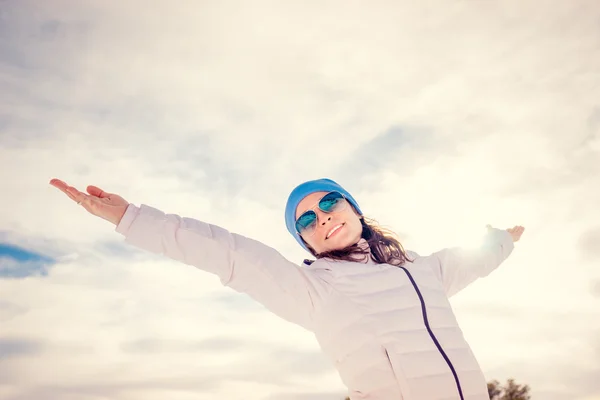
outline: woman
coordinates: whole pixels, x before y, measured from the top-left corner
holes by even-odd
[[[317,259],[299,266],[287,260],[275,250],[263,244],[200,221],[165,213],[149,206],[130,204],[121,197],[90,185],[85,194],[55,178],[51,183],[91,213],[112,222],[128,243],[151,252],[159,253],[218,275],[222,284],[249,295],[279,316],[313,332],[322,349],[331,359],[348,389],[350,399],[402,400],[488,400],[486,380],[458,325],[448,298],[479,278],[488,275],[506,259],[525,229],[520,226],[505,230],[489,228],[486,243],[481,249],[469,251],[457,248],[444,249],[427,256],[407,252],[393,236],[365,218],[356,200],[340,185],[328,178],[306,182],[293,189],[285,209],[286,226],[298,242]]]

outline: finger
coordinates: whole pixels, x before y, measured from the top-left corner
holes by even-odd
[[[82,192],[81,192],[75,188],[70,186],[67,186],[66,190],[65,188],[65,193],[73,200],[79,204],[80,204],[85,201],[92,199],[88,195]]]
[[[66,192],[72,196],[73,200],[78,201],[76,202],[83,201],[85,194],[86,193],[81,192],[75,188],[73,187],[68,187],[66,190]]]
[[[51,185],[59,189],[60,190],[73,200],[75,200],[75,195],[76,195],[81,192],[76,189],[75,188],[68,185],[64,182],[60,180],[56,179],[52,179],[50,182]]]
[[[68,186],[66,183],[58,179],[51,179],[49,183],[53,186],[59,189],[60,190],[64,191]]]
[[[77,191],[77,192],[78,193],[73,195],[73,199],[78,205],[82,205],[86,210],[90,211],[90,207],[92,206],[93,201],[93,197],[90,196],[82,192]]]
[[[110,196],[110,193],[107,193],[105,192],[101,189],[95,186],[91,185],[87,187],[87,191],[90,195],[95,196],[101,198],[106,198]]]
[[[523,229],[519,228],[517,228],[514,235],[517,241],[520,239],[523,233]]]

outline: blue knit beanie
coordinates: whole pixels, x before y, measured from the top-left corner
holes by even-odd
[[[299,234],[297,233],[295,225],[296,219],[295,215],[298,204],[307,196],[316,192],[327,192],[336,191],[342,193],[346,198],[354,207],[359,214],[363,215],[355,199],[342,187],[331,179],[322,178],[324,179],[313,180],[303,183],[296,187],[291,193],[288,199],[285,211],[285,218],[287,229],[294,237],[299,244],[305,249],[309,251]]]

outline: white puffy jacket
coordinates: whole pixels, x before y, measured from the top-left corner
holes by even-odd
[[[488,275],[506,259],[514,247],[510,234],[503,230],[490,230],[485,246],[475,252],[450,247],[425,257],[409,253],[414,262],[397,267],[386,264],[351,262],[320,259],[309,266],[293,264],[275,250],[259,242],[230,232],[220,227],[196,220],[165,213],[152,207],[130,205],[116,230],[125,236],[126,242],[154,253],[159,253],[217,275],[222,284],[249,295],[278,316],[313,332],[322,349],[331,359],[348,389],[351,400],[489,400],[485,378],[456,320],[448,298],[479,278]]]

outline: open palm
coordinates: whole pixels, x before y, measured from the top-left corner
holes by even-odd
[[[51,185],[59,189],[74,201],[83,206],[87,211],[116,225],[119,223],[127,208],[129,203],[119,195],[112,193],[108,193],[97,187],[89,185],[86,189],[87,193],[82,192],[58,179],[52,179],[50,182]]]
[[[510,234],[513,240],[513,242],[515,242],[519,241],[525,229],[523,226],[514,226],[516,227],[506,229]]]
[[[514,242],[518,242],[520,239],[525,230],[526,229],[522,226],[518,225],[511,228],[506,229],[506,231],[510,234],[513,241]],[[492,226],[488,224],[487,228],[491,230]]]

